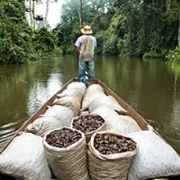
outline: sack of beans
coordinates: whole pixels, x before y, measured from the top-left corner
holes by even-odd
[[[180,175],[180,157],[177,153],[167,142],[163,140],[161,136],[152,131],[145,130],[143,131],[134,132],[130,134],[128,136],[138,143],[138,152],[131,165],[130,170],[129,168],[128,179],[126,180],[138,180],[151,179],[165,177],[174,176],[176,180],[176,175]],[[177,179],[179,179],[178,176]]]
[[[102,106],[106,106],[111,108],[116,111],[120,114],[126,114],[127,112],[116,100],[114,97],[109,95],[110,96],[106,96],[94,99],[89,105],[89,111],[91,112]]]
[[[127,179],[128,171],[132,161],[137,153],[137,144],[130,138],[117,133],[105,131],[100,131],[102,132],[97,132],[93,134],[89,143],[88,154],[88,163],[90,176],[91,180],[121,180],[125,180]]]
[[[59,105],[69,108],[74,113],[74,117],[75,116],[79,115],[81,106],[81,102],[77,97],[65,96],[67,97],[57,98],[55,99],[53,103],[53,105]]]
[[[63,126],[70,126],[71,124],[72,119],[74,116],[73,111],[68,108],[64,106],[58,105],[54,105],[52,106],[51,106],[47,109],[45,113],[40,116],[45,117],[53,117],[57,119]]]
[[[13,177],[15,177],[11,179],[38,180],[50,180],[51,178],[51,172],[45,156],[45,153],[43,145],[43,138],[39,136],[34,135],[34,134],[22,132],[22,133],[15,137],[11,143],[9,145],[0,155],[0,172],[4,174],[6,174]]]
[[[107,117],[112,116],[119,115],[116,111],[109,107],[105,106],[102,106],[93,111],[91,112],[90,110],[90,114],[97,114],[101,116],[101,117],[105,119]]]
[[[85,94],[86,88],[87,88],[85,84],[81,82],[70,82],[72,83],[68,84],[67,89],[77,89],[83,93],[84,94]]]
[[[86,89],[86,85],[84,83],[80,82],[74,82],[70,83],[64,91],[58,94],[57,95],[58,98],[67,97],[75,97],[79,99],[79,101],[81,101],[85,93]]]
[[[51,168],[53,173],[57,179],[64,180],[89,180],[89,177],[87,167],[86,145],[85,134],[80,131],[71,128],[65,127],[62,128],[53,130],[54,131],[50,131],[44,136],[43,143],[45,148],[45,152],[47,160]]]
[[[41,136],[43,137],[48,131],[59,128],[63,127],[62,123],[60,121],[53,117],[48,116],[46,117],[40,117],[36,119],[35,120],[35,121],[28,125],[26,129],[26,131],[36,135]]]
[[[90,85],[87,89],[86,92],[82,101],[82,104],[81,111],[85,111],[85,110],[89,109],[89,106],[93,100],[98,99],[96,98],[106,97],[106,93],[105,95],[104,90],[100,85],[96,84],[94,84]]]
[[[67,89],[66,89],[61,93],[57,94],[58,99],[59,98],[66,97],[78,97],[79,101],[81,101],[84,95],[82,92],[74,88],[69,89],[68,87]]]
[[[112,116],[108,116],[103,119],[106,121],[106,126],[107,130],[119,133],[124,135],[128,135],[133,132],[140,131],[142,130],[135,120],[131,117],[126,115],[116,115]]]
[[[85,134],[86,138],[86,142],[90,142],[89,141],[93,133],[94,134],[96,132],[104,130],[106,130],[105,121],[100,115],[94,114],[84,114],[86,115],[81,115],[76,117],[72,119],[72,123],[71,127],[75,129],[79,130]]]

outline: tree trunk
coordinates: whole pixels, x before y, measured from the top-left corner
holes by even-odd
[[[35,2],[37,1],[33,0],[32,7],[32,12],[33,16],[32,21],[33,19],[32,26],[35,30],[36,27],[36,23],[35,14]]]
[[[170,12],[169,11],[171,7],[171,0],[166,0],[166,12]]]
[[[180,48],[180,10],[179,12],[179,23],[178,36],[178,45]]]
[[[83,22],[82,11],[82,0],[80,0],[80,28],[84,27],[83,26]]]
[[[32,0],[29,0],[29,12],[30,24],[31,28],[33,25],[33,20],[32,7]]]
[[[46,5],[46,9],[45,18],[45,22],[47,22],[47,19],[49,10],[49,6],[50,0],[47,0]]]

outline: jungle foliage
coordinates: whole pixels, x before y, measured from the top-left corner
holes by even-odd
[[[26,8],[25,4],[23,0],[1,0],[0,5],[0,58],[0,62],[2,63],[15,64],[19,64],[24,63],[30,60],[34,60],[45,57],[51,53],[55,49],[57,41],[55,36],[53,35],[52,31],[50,31],[45,27],[39,30],[36,30],[29,26],[26,17],[25,12],[26,14]]]
[[[98,44],[97,53],[100,54],[123,55],[128,56],[134,56],[146,58],[151,57],[157,58],[162,57],[167,59],[169,50],[174,50],[178,45],[179,14],[180,1],[174,0],[169,1],[167,0],[140,1],[134,0],[103,0],[99,1],[91,0],[93,1],[83,0],[83,18],[84,24],[89,24],[93,27]],[[79,10],[78,12],[79,0],[68,0],[64,5],[60,24],[56,27],[55,31],[59,40],[59,44],[63,49],[64,43],[69,49],[73,49],[74,42],[79,35],[78,26]],[[61,24],[66,24],[66,27]]]
[[[179,60],[180,30],[180,0],[149,0],[151,1],[133,0],[83,0],[82,9],[83,21],[83,25],[90,24],[93,28],[94,34],[97,39],[98,45],[96,49],[96,54],[104,54],[129,56],[133,56],[146,58],[151,57],[155,58],[162,57],[169,60]],[[35,2],[40,2],[40,0],[1,0],[0,5],[0,62],[7,63],[23,63],[28,61],[51,56],[56,52],[61,52],[65,54],[70,54],[75,53],[74,46],[75,41],[80,35],[80,0],[66,0],[63,5],[61,15],[61,19],[58,25],[52,31],[45,22],[42,28],[36,29],[34,25],[29,25],[27,21],[26,14],[29,10],[25,5],[25,1],[34,6]],[[35,17],[31,11],[31,16],[34,20],[32,24],[36,23],[38,25],[41,20],[43,23],[43,17],[39,18]],[[45,12],[49,12],[47,8]],[[47,19],[47,13],[45,19]]]

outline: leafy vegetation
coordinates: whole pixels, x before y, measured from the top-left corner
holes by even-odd
[[[51,53],[55,49],[57,41],[52,32],[48,31],[45,27],[38,31],[33,29],[29,26],[25,16],[26,8],[24,2],[21,0],[2,0],[0,4],[0,48],[0,62],[4,63],[13,64],[19,64],[24,63],[30,60],[35,60],[40,58],[45,57]]]
[[[165,58],[169,50],[175,49],[178,42],[179,12],[180,2],[177,0],[168,1],[164,0],[147,1],[125,0],[117,0],[113,1],[108,0],[94,1],[83,0],[83,14],[84,24],[89,24],[93,27],[98,43],[98,48],[95,53],[102,54],[121,55],[148,58]],[[61,23],[56,27],[55,31],[58,37],[59,41],[63,39],[59,45],[68,53],[72,53],[75,40],[80,34],[78,30],[78,21],[79,17],[78,6],[78,1],[68,0],[64,6],[61,19]]]
[[[176,62],[176,61],[180,62],[180,47],[176,47],[174,50],[170,50],[167,55],[166,58],[168,60],[172,62]]]
[[[179,61],[179,57],[180,35],[180,14],[179,10],[180,4],[180,0],[173,0],[169,1],[165,0],[141,1],[133,0],[90,0],[83,0],[82,9],[83,10],[82,17],[83,23],[84,25],[88,24],[93,27],[94,34],[97,38],[98,46],[96,50],[96,54],[105,54],[125,56],[133,56],[145,58],[157,58],[161,57],[170,61]],[[74,48],[75,41],[80,34],[80,19],[81,15],[80,8],[80,0],[66,0],[63,5],[61,15],[61,19],[58,25],[52,30],[48,27],[47,20],[48,10],[50,1],[47,0],[46,13],[44,19],[42,16],[34,14],[35,4],[41,2],[41,0],[1,0],[0,7],[0,62],[18,64],[54,55],[55,56],[60,53],[67,54],[75,53]],[[27,22],[26,13],[30,13],[30,23]],[[24,5],[26,1],[29,6]]]

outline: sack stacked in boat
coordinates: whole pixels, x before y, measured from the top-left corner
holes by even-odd
[[[27,126],[26,131],[43,137],[48,131],[55,129],[60,128],[64,126],[70,127],[72,119],[73,119],[74,115],[72,111],[68,108],[63,106],[58,105],[54,105],[54,106],[49,107],[43,115],[42,115],[33,122]]]
[[[87,167],[86,145],[86,141],[84,133],[80,131],[70,128],[65,127],[63,128],[54,130],[47,133],[44,137],[44,144],[47,160],[56,178],[62,180],[89,180],[89,177]]]
[[[129,116],[125,115],[120,115],[113,109],[105,105],[98,108],[91,112],[91,114],[97,114],[99,115],[105,120],[106,124],[106,129],[110,131],[116,132],[121,134],[128,135],[130,133],[142,130],[139,126],[134,119]]]
[[[96,98],[106,97],[106,93],[105,95],[104,90],[100,85],[96,84],[94,84],[90,85],[87,89],[86,92],[82,101],[82,106],[81,111],[85,111],[89,109],[89,106],[93,100],[98,99]]]
[[[86,142],[89,142],[90,139],[93,133],[94,134],[96,132],[104,130],[106,130],[106,125],[105,121],[101,116],[94,114],[88,114],[86,115],[81,115],[74,118],[73,118],[71,127],[75,129],[79,130],[85,134],[86,138]]]
[[[0,172],[14,177],[16,178],[30,180],[47,180],[51,179],[51,172],[48,165],[45,155],[43,144],[43,138],[32,134],[30,133],[23,133],[20,135],[16,136],[6,149],[0,154]]]
[[[61,93],[60,93],[56,95],[60,98],[65,97],[69,96],[68,97],[72,96],[73,97],[78,97],[80,101],[82,99],[85,93],[86,89],[86,85],[84,83],[80,82],[73,82],[69,84],[68,84],[67,88]]]
[[[104,105],[98,108],[93,111],[90,111],[90,114],[97,114],[101,116],[101,117],[105,119],[106,118],[110,116],[120,115],[117,113],[119,112],[117,112],[113,109],[107,106]]]
[[[106,106],[111,108],[116,111],[120,114],[126,114],[127,112],[123,107],[119,105],[119,104],[114,97],[109,95],[109,96],[102,97],[94,99],[89,105],[89,111],[91,112],[102,106]]]
[[[127,135],[133,132],[140,131],[142,130],[139,126],[134,119],[129,116],[125,115],[117,115],[113,116],[108,116],[104,118],[106,122],[106,124],[107,130],[119,133],[125,135]]]
[[[74,116],[74,115],[71,109],[68,108],[64,106],[60,105],[52,105],[54,106],[50,106],[43,115],[40,116],[47,117],[53,117],[57,119],[62,125],[63,126],[68,126],[68,128],[71,124],[72,119]]]
[[[32,133],[39,136],[43,136],[42,137],[50,130],[56,129],[62,127],[62,126],[61,122],[56,119],[57,118],[51,117],[42,117],[38,118],[32,123],[27,126],[26,131],[27,132]]]
[[[109,131],[106,131],[102,132],[97,132],[93,134],[89,143],[88,158],[88,164],[90,176],[91,180],[122,180],[126,180],[127,178],[128,171],[131,163],[137,152],[137,146],[135,142],[131,139],[127,137],[123,136],[118,133],[108,132]]]
[[[168,144],[159,136],[153,132],[151,131],[140,131],[129,134],[131,135],[128,136],[133,139],[137,143],[139,148],[138,152],[131,165],[128,175],[128,180],[140,180],[158,178],[162,177],[175,176],[180,174],[180,157],[172,147]]]
[[[65,90],[61,93],[57,94],[57,98],[54,100],[53,104],[56,105],[61,105],[67,107],[73,111],[74,115],[75,116],[79,115],[81,106],[81,102],[86,90],[86,85],[84,83],[78,82],[74,82],[70,84],[69,84]]]

